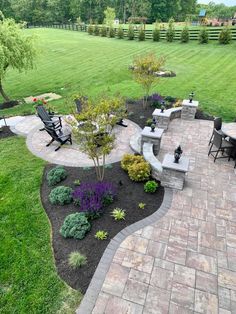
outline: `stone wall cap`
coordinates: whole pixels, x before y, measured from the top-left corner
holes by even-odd
[[[142,136],[148,137],[156,139],[160,139],[162,137],[164,130],[159,128],[155,128],[155,132],[151,132],[151,128],[146,126],[146,128],[145,126],[141,133]]]
[[[189,101],[189,99],[184,99],[182,103],[183,106],[185,106],[198,107],[199,103],[198,101],[194,101],[194,99],[191,104]]]
[[[187,172],[189,167],[189,158],[187,157],[181,157],[179,161],[179,163],[174,163],[174,155],[168,154],[166,154],[163,161],[162,166],[164,168],[166,168],[182,172]]]
[[[182,107],[174,107],[176,108],[172,108],[164,110],[164,112],[161,112],[161,109],[155,109],[153,113],[152,112],[152,116],[159,116],[166,117],[170,117],[172,113],[177,112],[182,110]]]

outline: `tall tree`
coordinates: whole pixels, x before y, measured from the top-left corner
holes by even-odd
[[[4,18],[1,12],[0,13],[0,68],[0,93],[5,100],[8,101],[10,100],[6,94],[3,88],[2,81],[7,72],[10,67],[19,71],[27,70],[33,67],[36,51],[34,41],[34,37],[30,36],[26,37],[22,29],[23,24],[16,24],[13,19]]]

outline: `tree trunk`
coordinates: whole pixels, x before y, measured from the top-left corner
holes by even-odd
[[[2,82],[1,78],[0,81],[0,93],[6,102],[10,101],[10,99],[5,93],[3,89]]]

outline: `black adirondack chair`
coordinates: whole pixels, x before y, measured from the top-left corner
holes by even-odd
[[[61,117],[60,116],[50,115],[47,111],[43,105],[38,105],[36,108],[37,114],[38,116],[44,124],[45,128],[46,126],[46,125],[55,129],[61,129],[62,127]],[[44,128],[41,129],[41,131],[46,129]]]
[[[61,146],[68,142],[72,145],[72,142],[71,133],[65,134],[62,129],[57,129],[53,126],[49,126],[48,124],[45,124],[45,129],[47,132],[51,137],[52,138],[50,142],[46,145],[47,147],[51,145],[54,141],[56,141],[61,144],[54,150],[57,151],[61,148]]]

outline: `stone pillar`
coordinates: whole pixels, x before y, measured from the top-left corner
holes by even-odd
[[[195,116],[199,103],[198,101],[192,101],[190,104],[189,100],[185,100],[187,99],[183,100],[182,107],[181,118],[185,120],[194,120],[195,118]]]
[[[146,127],[142,130],[141,135],[141,153],[143,153],[143,146],[144,142],[151,143],[153,144],[153,151],[154,155],[158,155],[160,149],[161,139],[162,135],[164,131],[163,129],[155,128],[155,132],[151,132],[151,128],[150,127]]]
[[[168,129],[169,119],[170,121],[170,115],[169,113],[165,111],[162,113],[160,109],[155,109],[152,115],[153,117],[154,118],[155,118],[157,122],[158,128],[166,130]]]
[[[163,171],[162,170],[161,184],[162,186],[180,190],[182,190],[184,185],[185,180],[185,176],[188,170],[189,164],[189,158],[185,157],[181,157],[179,161],[179,163],[174,163],[174,155],[166,154],[163,161],[162,165]]]

